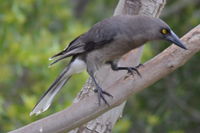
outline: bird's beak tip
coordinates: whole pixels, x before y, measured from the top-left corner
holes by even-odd
[[[167,40],[173,43],[183,49],[188,50],[184,44],[179,38],[173,31],[171,31],[171,35],[167,37]]]
[[[188,50],[186,46],[184,45],[182,44],[184,43],[177,43],[173,42],[174,44],[185,50]]]
[[[189,50],[188,49],[180,40],[176,42],[173,42],[174,44],[185,50]]]
[[[183,49],[187,50],[189,49],[185,47]]]

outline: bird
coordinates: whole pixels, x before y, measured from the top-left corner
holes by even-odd
[[[102,100],[109,105],[104,96],[112,97],[112,95],[102,89],[95,77],[95,73],[104,65],[109,65],[113,71],[125,70],[131,73],[135,71],[140,75],[136,67],[118,66],[118,62],[121,57],[128,52],[145,44],[146,42],[154,40],[166,40],[173,43],[183,49],[187,49],[185,45],[173,31],[169,26],[169,25],[162,20],[161,19],[152,17],[135,15],[136,16],[126,15],[118,15],[107,18],[99,22],[94,25],[86,32],[77,37],[72,41],[69,44],[65,49],[51,57],[50,59],[54,61],[50,65],[50,66],[60,61],[69,57],[72,57],[70,61],[61,73],[51,85],[48,89],[43,95],[37,103],[30,114],[31,115],[37,115],[47,110],[51,104],[55,96],[60,90],[67,82],[73,74],[82,72],[86,69],[89,75],[96,86],[95,92],[97,93],[99,104]]]

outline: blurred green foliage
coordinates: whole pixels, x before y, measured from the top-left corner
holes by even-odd
[[[0,68],[1,72],[0,77],[0,132],[6,132],[22,126],[60,110],[70,105],[73,99],[84,83],[88,76],[86,73],[81,74],[73,77],[56,98],[49,110],[37,117],[30,117],[29,113],[41,95],[46,90],[66,64],[68,60],[58,64],[54,67],[48,68],[49,63],[48,58],[62,49],[74,38],[88,29],[91,25],[104,18],[111,16],[117,3],[115,0],[109,0],[89,1],[85,9],[81,14],[79,18],[74,17],[74,7],[77,3],[67,0],[0,0]],[[116,125],[113,132],[120,133],[132,132],[143,133],[196,133],[200,132],[200,108],[199,104],[200,98],[200,61],[199,63],[200,54],[197,54],[184,66],[169,76],[130,98],[125,109],[124,116]],[[191,3],[178,12],[163,18],[169,23],[176,33],[183,35],[200,22],[200,5]],[[169,43],[158,42],[160,45],[146,45],[144,51],[143,62],[151,58],[167,47]],[[170,9],[168,8],[176,2],[171,0],[168,3],[165,10]]]

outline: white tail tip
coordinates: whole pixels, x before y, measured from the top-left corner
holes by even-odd
[[[50,61],[54,59],[51,57],[47,60],[51,60]]]
[[[36,116],[44,112],[49,108],[50,104],[47,105],[43,107],[37,106],[33,109],[33,111],[28,115],[33,116],[31,115],[36,115]]]

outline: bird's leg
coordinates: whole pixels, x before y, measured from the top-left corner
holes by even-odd
[[[101,104],[101,98],[103,100],[105,104],[109,105],[109,104],[105,98],[104,95],[106,95],[110,97],[114,97],[112,95],[105,91],[103,91],[103,90],[99,85],[96,80],[93,74],[94,73],[89,73],[96,86],[96,89],[93,91],[96,93],[98,93],[98,102],[100,106]]]
[[[128,72],[129,73],[133,75],[134,70],[141,78],[141,75],[139,71],[137,69],[141,66],[143,65],[141,64],[137,65],[139,66],[133,67],[118,67],[117,64],[111,61],[108,61],[110,62],[106,62],[111,65],[112,70],[116,71],[123,70],[127,70]]]

